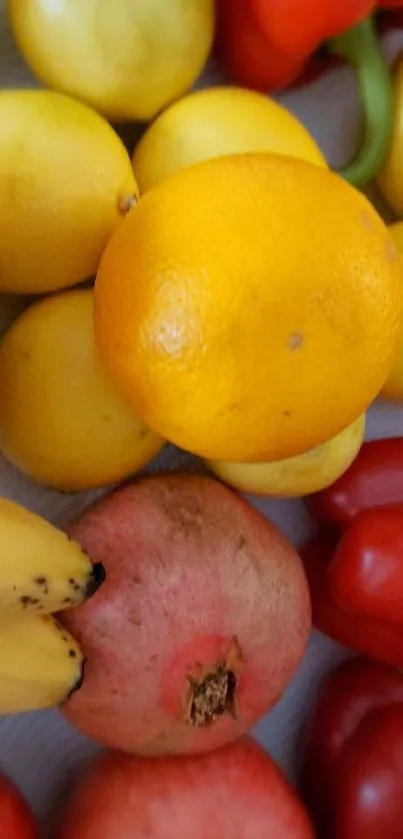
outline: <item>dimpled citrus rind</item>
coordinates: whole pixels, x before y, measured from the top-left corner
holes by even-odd
[[[95,330],[102,359],[120,391],[151,427],[172,442],[207,459],[246,461],[278,460],[304,452],[331,438],[361,415],[379,392],[388,375],[396,348],[402,305],[402,264],[386,227],[366,198],[335,174],[296,159],[258,154],[220,158],[183,170],[145,195],[116,231],[105,252],[98,273],[95,298]]]

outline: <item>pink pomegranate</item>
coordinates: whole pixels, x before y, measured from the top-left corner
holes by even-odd
[[[83,646],[87,659],[83,685],[64,706],[64,713],[82,732],[111,747],[146,756],[204,752],[231,742],[251,727],[279,699],[302,658],[310,629],[310,608],[307,586],[299,555],[274,526],[235,493],[214,480],[198,476],[171,474],[146,478],[119,489],[88,510],[70,531],[95,560],[103,563],[107,574],[105,583],[89,602],[61,615],[61,619]]]
[[[305,809],[278,768],[265,752],[250,740],[246,739],[209,755],[155,759],[134,757],[112,752],[97,758],[81,780],[61,816],[55,839],[313,839],[314,833]]]

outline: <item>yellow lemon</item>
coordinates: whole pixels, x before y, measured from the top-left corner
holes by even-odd
[[[233,487],[243,492],[261,495],[284,497],[298,497],[317,492],[334,483],[349,467],[357,455],[364,439],[365,427],[365,415],[361,415],[356,421],[330,440],[305,453],[284,460],[261,463],[243,463],[208,461],[209,468],[222,480]]]
[[[400,339],[397,352],[391,372],[382,390],[382,394],[384,397],[400,401],[403,400],[403,317],[400,332]],[[400,256],[401,264],[401,281],[403,286],[403,222],[397,222],[389,226],[389,230]]]
[[[326,167],[326,162],[316,143],[302,123],[290,112],[272,99],[256,92],[234,87],[216,87],[192,93],[172,105],[151,124],[136,147],[133,156],[133,169],[142,194],[182,168],[220,155],[247,152],[270,152],[294,156]]]
[[[143,467],[164,445],[159,436],[147,428],[123,401],[107,377],[99,360],[93,333],[93,291],[80,289],[59,294],[34,304],[16,321],[6,334],[0,346],[0,442],[5,455],[22,470],[39,482],[63,490],[83,490],[119,481]]]
[[[402,305],[401,266],[387,228],[367,199],[333,172],[294,158],[264,154],[219,157],[184,169],[146,193],[117,228],[104,253],[96,280],[95,331],[102,358],[117,387],[146,423],[165,438],[206,459],[255,462],[278,460],[305,452],[339,433],[364,412],[383,386],[392,365],[400,324]]]
[[[121,217],[134,203],[138,191],[127,152],[118,136],[103,118],[86,106],[68,97],[50,91],[32,90],[9,90],[0,92],[0,207],[1,229],[0,256],[0,291],[21,294],[32,294],[52,291],[74,285],[95,274],[102,253],[114,228]]]
[[[211,47],[214,28],[214,0],[67,0],[8,0],[9,16],[16,40],[25,59],[38,78],[47,85],[83,100],[112,120],[149,120],[170,102],[187,91],[199,76]]]

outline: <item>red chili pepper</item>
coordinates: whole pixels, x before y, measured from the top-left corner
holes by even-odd
[[[310,590],[313,623],[315,627],[345,647],[396,667],[403,667],[403,627],[395,626],[369,614],[356,614],[341,607],[331,595],[328,576],[328,570],[336,549],[337,536],[331,531],[319,534],[302,548],[301,553]]]
[[[346,472],[330,487],[308,498],[308,505],[311,512],[318,520],[343,528],[350,525],[357,514],[367,509],[395,504],[403,504],[403,437],[368,442],[363,445],[356,459]]]
[[[370,180],[380,168],[388,150],[393,126],[393,93],[389,71],[381,52],[371,15],[377,6],[376,0],[334,0],[327,2],[320,0],[217,0],[217,53],[227,71],[237,83],[265,91],[284,89],[294,83],[308,67],[311,57],[323,44],[331,53],[348,61],[355,69],[365,112],[365,132],[362,145],[355,159],[340,173],[354,185],[362,185]],[[399,0],[399,5],[403,7],[403,0]]]
[[[318,839],[402,839],[403,829],[403,676],[395,670],[367,659],[359,658],[344,662],[326,677],[320,689],[308,727],[304,754],[301,770],[301,792],[314,819],[318,833]]]

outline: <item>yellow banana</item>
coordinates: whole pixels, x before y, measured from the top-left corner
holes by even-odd
[[[63,610],[79,604],[90,597],[98,588],[104,580],[105,574],[102,564],[93,565],[90,559],[77,543],[64,533],[39,516],[17,504],[3,498],[0,501],[0,613],[5,617],[26,613],[41,615]]]
[[[9,714],[46,708],[62,704],[82,683],[84,660],[80,647],[70,634],[51,616],[40,617],[27,614],[20,617],[16,620],[0,622],[0,714]]]

